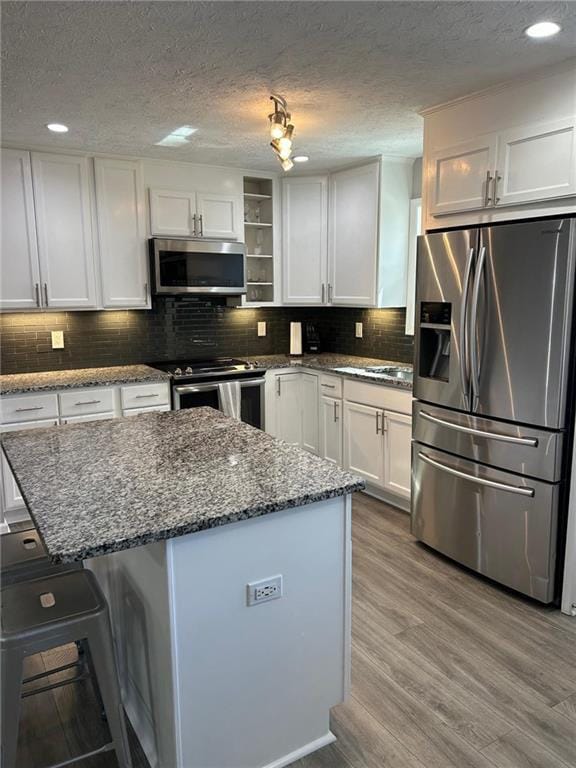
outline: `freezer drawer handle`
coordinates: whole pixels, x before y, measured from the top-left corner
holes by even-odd
[[[520,495],[530,497],[534,497],[535,492],[533,488],[519,487],[501,483],[483,478],[473,476],[461,471],[441,463],[433,459],[422,452],[418,452],[418,458],[434,467],[453,475],[473,482],[477,484]]]
[[[476,429],[456,424],[452,422],[438,418],[422,410],[420,414],[422,418],[431,422],[454,429],[454,430],[473,435],[497,440],[509,443],[517,444],[532,447],[538,447],[538,439],[534,438],[527,438],[501,434]]]

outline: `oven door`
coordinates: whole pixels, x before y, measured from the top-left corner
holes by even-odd
[[[208,406],[223,411],[218,381],[177,385],[173,387],[174,410],[188,408]],[[241,420],[257,428],[264,429],[264,378],[260,377],[252,379],[244,379],[240,381],[240,408]]]
[[[154,293],[159,294],[192,294],[237,295],[246,293],[245,272],[245,247],[243,243],[214,241],[210,242],[172,239],[156,239],[152,239],[152,263],[154,279]]]

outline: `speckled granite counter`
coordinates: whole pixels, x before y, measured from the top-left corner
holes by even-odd
[[[293,367],[302,367],[348,377],[370,381],[378,384],[412,390],[412,382],[393,379],[366,369],[376,366],[393,366],[413,370],[411,365],[392,361],[331,353],[323,353],[319,355],[303,355],[299,357],[292,357],[288,355],[249,356],[247,360],[255,366],[266,369]],[[354,368],[359,370],[342,372],[339,368]]]
[[[4,434],[1,442],[27,504],[53,560],[67,562],[121,550],[345,494],[364,488],[364,481],[323,460],[207,407]]]
[[[14,395],[32,392],[49,391],[103,385],[114,385],[155,381],[170,381],[170,376],[164,372],[145,365],[129,365],[98,368],[89,368],[17,374],[0,375],[0,395]]]

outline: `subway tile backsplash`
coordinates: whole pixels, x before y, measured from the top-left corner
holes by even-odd
[[[183,297],[157,298],[151,310],[7,314],[0,315],[0,364],[2,373],[12,373],[137,363],[183,358],[197,359],[211,357],[285,353],[289,351],[289,321],[309,321],[317,324],[322,340],[323,350],[374,357],[408,363],[412,362],[413,338],[404,334],[405,309],[368,310],[341,308],[286,308],[237,309],[226,307],[222,301]],[[63,330],[65,349],[52,351],[50,334],[51,330]],[[267,322],[267,337],[257,337],[257,320]],[[356,340],[354,333],[356,322],[363,322],[364,337]]]

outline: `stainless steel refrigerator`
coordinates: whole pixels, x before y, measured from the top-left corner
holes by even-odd
[[[576,218],[517,223],[423,235],[418,242],[414,383],[412,499],[412,533],[424,543],[481,574],[543,602],[554,600],[559,535],[566,501],[566,466],[571,443],[572,387],[571,353],[576,242]]]

